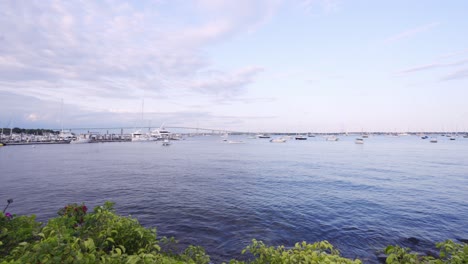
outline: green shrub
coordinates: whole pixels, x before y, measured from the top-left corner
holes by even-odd
[[[35,221],[35,216],[19,216],[0,213],[0,264],[43,263],[164,263],[172,264],[189,263],[205,264],[211,261],[203,248],[195,246],[190,246],[183,251],[176,248],[174,239],[157,238],[156,229],[144,228],[135,218],[118,216],[113,210],[113,203],[107,202],[102,206],[98,206],[89,214],[86,205],[70,204],[58,211],[59,216],[51,219],[44,226],[40,223]],[[297,243],[291,248],[266,246],[262,241],[255,240],[241,252],[251,258],[247,261],[231,260],[230,264],[264,264],[323,263],[361,263],[359,259],[354,260],[342,257],[339,252],[327,241],[318,242],[311,244],[305,242]],[[391,245],[384,250],[387,255],[386,263],[393,264],[405,263],[468,264],[468,244],[459,244],[448,240],[436,245],[440,250],[439,257],[424,256],[414,253],[409,249]]]
[[[255,258],[247,263],[258,264],[272,264],[307,263],[361,263],[361,261],[348,259],[340,256],[339,251],[332,246],[329,242],[325,241],[309,244],[305,242],[300,243],[296,243],[294,247],[290,249],[286,249],[284,246],[274,247],[268,247],[262,242],[254,239],[251,244],[244,249],[242,253],[250,252]],[[237,264],[246,263],[242,261],[232,260],[230,264]]]
[[[155,229],[148,229],[141,226],[137,220],[131,217],[123,217],[115,214],[112,203],[107,202],[102,206],[96,207],[93,213],[88,214],[86,205],[70,204],[60,210],[58,217],[50,219],[46,225],[41,228],[41,224],[34,221],[34,217],[18,217],[8,218],[2,214],[0,218],[0,263],[4,264],[9,263],[198,263],[202,264],[209,263],[209,257],[202,248],[190,246],[182,254],[167,254],[161,251]]]

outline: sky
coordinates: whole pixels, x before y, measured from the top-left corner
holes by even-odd
[[[387,1],[355,0],[151,0],[129,1],[110,0],[84,1],[34,0],[28,1],[0,0],[0,127],[51,128],[122,127],[157,126],[184,126],[255,132],[429,131],[468,131],[468,20],[466,16],[468,1],[398,0]]]

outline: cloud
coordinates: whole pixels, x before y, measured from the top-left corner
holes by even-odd
[[[440,80],[442,81],[446,81],[455,80],[464,79],[468,78],[468,69],[464,69],[462,70],[456,71],[445,76]]]
[[[262,67],[254,66],[244,68],[232,73],[228,74],[222,73],[210,72],[208,76],[204,76],[199,79],[194,81],[190,88],[205,93],[217,95],[230,96],[236,95],[240,94],[247,84],[251,83],[256,76],[257,75],[264,70]]]
[[[243,32],[247,33],[269,19],[278,7],[280,1],[197,1],[188,4],[184,1],[159,1],[144,0],[140,2],[111,0],[103,1],[38,1],[26,2],[7,0],[2,2],[0,13],[0,91],[26,95],[45,100],[59,101],[62,97],[66,102],[74,104],[81,109],[96,110],[112,107],[115,100],[132,100],[143,97],[161,98],[177,90],[197,94],[204,93],[240,95],[250,83],[254,82],[259,70],[246,66],[242,69],[200,78],[208,69],[216,69],[204,50],[209,47]],[[191,89],[187,89],[187,84],[192,84]]]
[[[66,103],[62,106],[60,101],[42,100],[36,99],[35,97],[19,95],[12,93],[0,92],[0,96],[2,99],[2,105],[12,110],[8,112],[4,111],[0,111],[0,127],[24,127],[28,128],[45,127],[59,130],[62,126],[66,129],[107,128],[118,128],[122,127],[133,128],[152,126],[156,127],[165,122],[168,127],[180,126],[195,127],[197,126],[196,122],[210,128],[225,127],[229,127],[229,124],[240,123],[251,120],[268,119],[273,118],[270,116],[234,116],[210,113],[209,111],[193,109],[180,111],[169,111],[163,112],[145,111],[143,121],[141,118],[141,112],[129,111],[125,111],[110,109],[103,111],[91,111],[84,108],[80,108]]]
[[[384,40],[384,43],[389,44],[397,42],[414,36],[421,33],[426,32],[439,25],[441,23],[435,22],[433,22],[428,24],[414,28],[409,29],[392,36],[391,36]]]
[[[463,65],[467,63],[468,63],[468,59],[464,59],[458,61],[445,63],[441,62],[436,62],[428,64],[416,66],[398,71],[397,75],[399,75],[411,73],[428,70],[439,68],[450,67]]]
[[[310,14],[314,12],[312,11],[319,10],[327,14],[334,12],[337,10],[340,2],[339,0],[300,0],[300,7],[304,9],[306,13]]]

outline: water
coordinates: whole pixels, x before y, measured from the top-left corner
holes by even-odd
[[[329,240],[347,257],[358,257],[369,263],[376,263],[378,251],[391,243],[422,249],[446,239],[468,239],[468,139],[458,138],[455,142],[439,137],[439,143],[433,144],[414,136],[395,138],[377,136],[367,139],[364,145],[354,144],[354,137],[343,137],[337,142],[328,142],[320,137],[275,144],[263,139],[232,138],[244,140],[247,144],[226,144],[215,136],[189,138],[164,148],[160,143],[115,143],[68,145],[11,146],[0,148],[0,202],[13,198],[9,211],[18,214],[36,214],[41,221],[56,215],[56,210],[68,203],[85,202],[90,208],[107,200],[115,201],[118,214],[136,216],[143,225],[158,228],[158,236],[175,236],[182,245],[196,244],[204,247],[215,264],[239,256],[241,251],[254,238],[270,244],[292,246],[295,242]]]

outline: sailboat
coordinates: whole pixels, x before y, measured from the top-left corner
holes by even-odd
[[[143,133],[141,129],[137,130],[136,130],[132,133],[131,134],[131,141],[134,142],[143,142],[154,141],[158,139],[152,137],[149,133]],[[144,98],[142,101],[141,124],[142,123],[143,125],[144,119]]]

